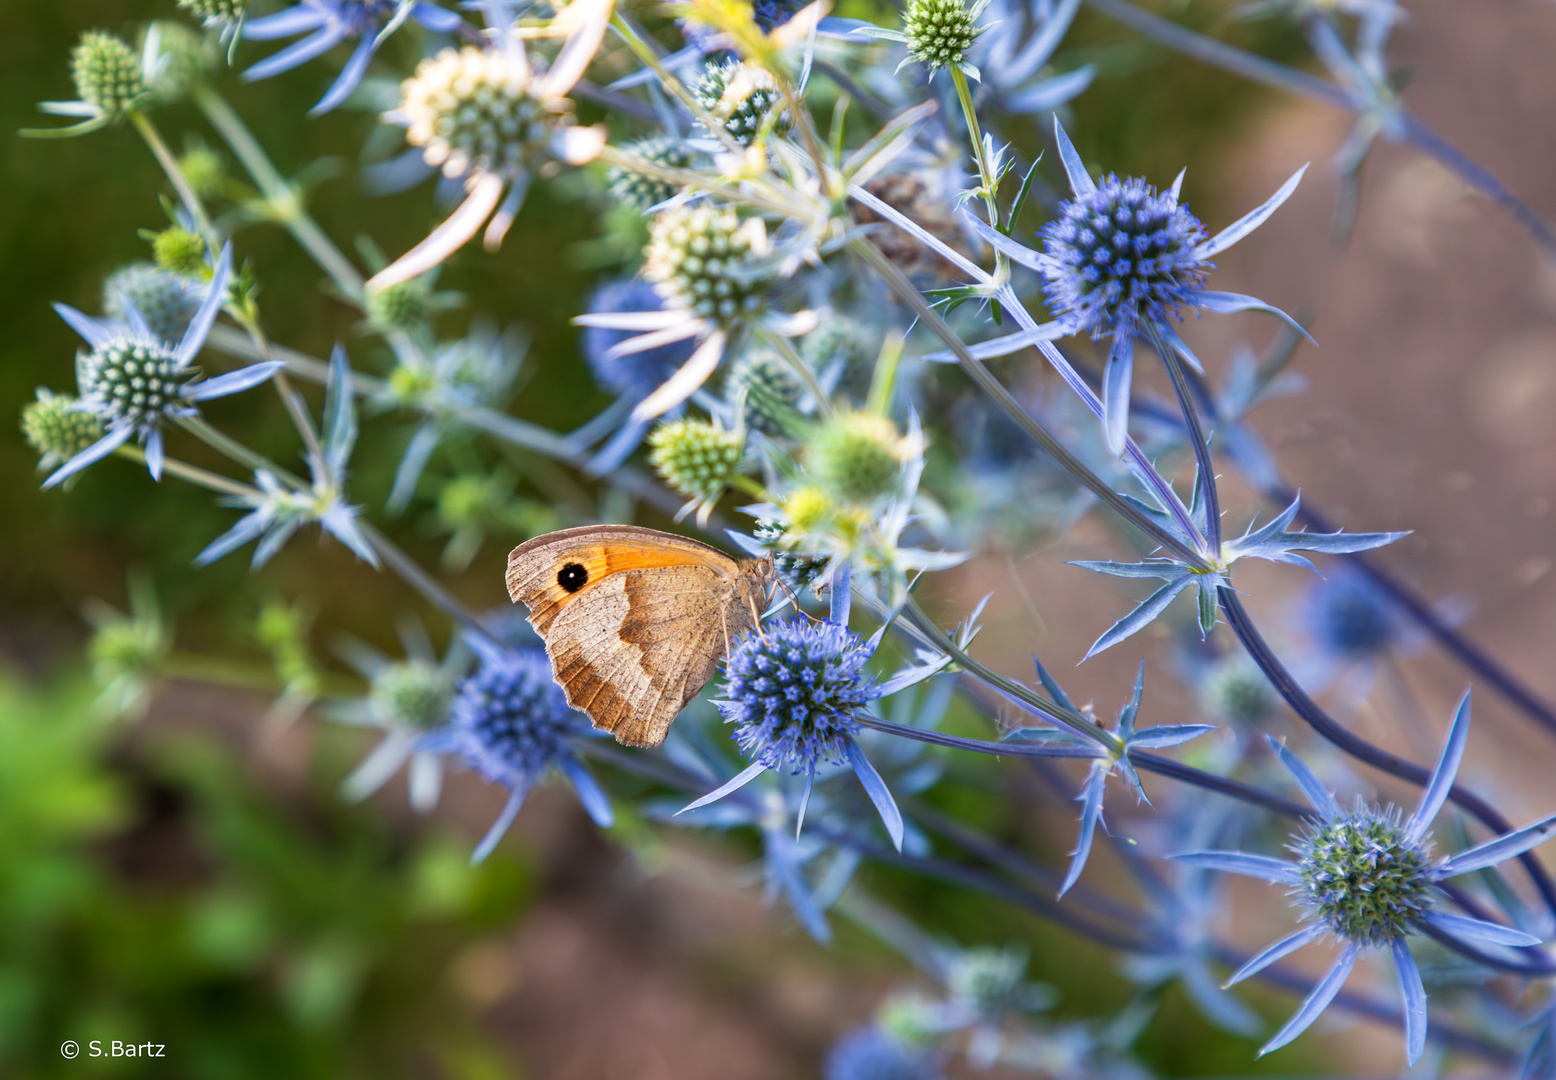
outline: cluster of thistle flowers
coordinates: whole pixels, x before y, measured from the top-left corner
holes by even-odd
[[[393,359],[385,378],[355,372],[343,348],[326,361],[272,359],[248,275],[239,287],[190,162],[173,169],[182,217],[156,241],[157,264],[114,276],[99,319],[60,309],[92,349],[77,360],[78,398],[42,391],[23,423],[56,484],[137,439],[150,472],[209,486],[245,514],[199,556],[203,564],[254,542],[256,567],[312,522],[444,608],[460,631],[443,659],[413,630],[400,660],[348,647],[369,694],[331,707],[338,720],[381,729],[384,738],[345,784],[348,797],[366,797],[407,765],[414,804],[433,805],[446,759],[462,762],[511,794],[475,857],[490,854],[540,779],[559,772],[602,827],[615,813],[584,759],[602,754],[583,717],[569,709],[534,638],[463,610],[345,498],[360,398],[415,417],[387,511],[412,505],[427,467],[456,433],[512,442],[710,527],[731,490],[747,500],[733,542],[778,564],[784,605],[826,590],[827,614],[783,617],[734,642],[712,710],[689,709],[656,761],[611,754],[609,761],[701,797],[642,805],[647,816],[686,826],[754,829],[762,839],[765,884],[823,942],[834,908],[900,946],[944,992],[886,1008],[878,1025],[837,1048],[828,1075],[936,1076],[948,1053],[1056,1075],[1140,1075],[1127,1050],[1141,1011],[1090,1028],[1034,1027],[1020,1016],[1045,1002],[1010,955],[973,951],[958,960],[919,946],[912,926],[849,886],[861,858],[889,856],[912,870],[945,843],[969,856],[965,884],[1022,902],[1126,953],[1142,982],[1177,980],[1211,1021],[1246,1034],[1258,1022],[1208,974],[1233,951],[1217,934],[1219,894],[1202,870],[1243,872],[1288,885],[1305,928],[1241,966],[1233,982],[1326,935],[1344,943],[1339,960],[1264,1049],[1290,1042],[1333,1002],[1361,954],[1381,949],[1398,974],[1408,1057],[1419,1057],[1427,1034],[1424,988],[1409,942],[1425,933],[1491,971],[1549,980],[1550,918],[1528,908],[1495,867],[1546,838],[1552,818],[1518,830],[1469,795],[1457,799],[1494,834],[1447,857],[1433,857],[1428,829],[1450,795],[1469,726],[1465,699],[1434,771],[1417,773],[1336,725],[1310,696],[1344,669],[1365,668],[1406,639],[1397,605],[1371,580],[1338,575],[1314,594],[1305,688],[1267,646],[1233,589],[1234,565],[1249,557],[1311,567],[1300,551],[1345,557],[1395,537],[1297,530],[1294,499],[1264,525],[1225,540],[1210,441],[1266,495],[1280,491],[1279,472],[1244,417],[1290,384],[1281,376],[1301,328],[1256,298],[1206,289],[1214,256],[1259,226],[1293,191],[1299,172],[1265,204],[1214,235],[1180,200],[1181,178],[1163,191],[1141,178],[1094,178],[1055,119],[1051,138],[1070,195],[1052,200],[1037,234],[1016,229],[1034,173],[1012,193],[1014,156],[983,123],[1051,113],[1086,88],[1092,72],[1047,67],[1079,4],[966,8],[959,0],[912,0],[899,31],[861,25],[778,2],[751,12],[701,4],[682,50],[665,57],[634,26],[605,3],[575,0],[551,21],[520,26],[506,0],[474,3],[485,28],[438,4],[405,0],[312,0],[252,20],[243,3],[179,0],[225,42],[300,38],[246,73],[274,77],[342,43],[352,54],[315,111],[345,103],[388,35],[413,22],[431,36],[386,123],[404,128],[408,163],[464,189],[457,209],[422,242],[366,280],[308,217],[220,96],[210,52],[88,34],[71,63],[80,99],[48,110],[84,118],[75,135],[130,118],[156,151],[153,106],[189,93],[243,161],[270,208],[362,313]],[[1080,566],[1164,583],[1093,645],[1092,653],[1126,642],[1193,587],[1202,638],[1226,616],[1238,646],[1183,662],[1212,713],[1240,729],[1229,750],[1205,751],[1211,724],[1141,724],[1142,679],[1110,727],[1073,702],[1040,664],[1035,685],[999,676],[969,656],[980,608],[947,633],[916,605],[913,580],[964,561],[988,536],[967,522],[1023,518],[1058,533],[1098,503],[1161,549],[1157,558]],[[567,436],[517,420],[502,411],[522,352],[513,336],[481,331],[442,341],[431,316],[455,300],[432,291],[437,266],[484,229],[487,248],[502,242],[534,177],[600,159],[610,193],[648,219],[637,272],[600,285],[580,323],[586,362],[615,404]],[[942,782],[944,752],[1082,760],[1080,830],[1067,867],[1051,872],[962,827],[935,830],[896,801]],[[1270,746],[1312,808],[1285,799],[1252,726],[1272,719],[1277,689],[1305,722],[1355,757],[1425,785],[1411,816],[1362,802],[1349,812],[1284,745]],[[311,475],[299,477],[209,427],[198,403],[269,381],[296,425]],[[1174,327],[1186,310],[1273,312],[1292,328],[1261,358],[1237,353],[1219,389]],[[1303,821],[1291,862],[1207,847],[1240,835],[1193,833],[1172,823],[1208,819],[1207,798],[1229,797]],[[141,704],[168,637],[154,616],[104,617],[97,663],[120,699]],[[453,563],[471,560],[488,531],[536,523],[501,488],[448,487],[438,506],[455,530]],[[1161,792],[1158,837],[1136,851],[1099,829],[1110,778],[1144,799],[1143,770],[1182,782]],[[602,48],[626,49],[644,68],[602,91],[622,108],[607,127],[576,126],[569,97]],[[1081,878],[1098,837],[1139,874],[1142,906],[1089,892]],[[1051,391],[1012,391],[982,361],[1035,346],[1059,378]],[[851,119],[841,101],[823,138],[806,96],[823,76],[879,103],[878,121]],[[252,484],[168,459],[163,434],[176,426],[253,473]],[[959,738],[936,730],[956,688],[1005,721],[996,740]],[[1136,345],[1155,351],[1177,394],[1167,405],[1131,393]],[[950,84],[961,117],[942,115],[896,64]],[[1056,341],[1089,336],[1108,345],[1100,372],[1085,373]],[[202,382],[191,365],[206,344],[250,364]],[[933,295],[884,255],[890,237],[938,282]],[[938,364],[958,363],[983,394],[975,401],[946,392]],[[316,426],[290,379],[324,383],[324,421]],[[1185,499],[1162,469],[1180,461],[1196,477]],[[1485,895],[1445,881],[1474,870],[1486,878]],[[1533,884],[1556,912],[1556,891],[1531,860]],[[1315,43],[1336,16],[1307,13]],[[1024,32],[985,34],[996,14]],[[1176,854],[1180,876],[1163,876],[1158,857]],[[1155,753],[1194,741],[1185,761]]]

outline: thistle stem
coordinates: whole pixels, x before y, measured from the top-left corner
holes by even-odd
[[[1219,554],[1221,547],[1221,516],[1216,478],[1209,441],[1203,429],[1186,380],[1181,359],[1155,326],[1150,326],[1149,333],[1151,343],[1167,370],[1181,409],[1201,477],[1200,489],[1205,500],[1205,528],[1206,538],[1213,553]]]
[[[347,301],[361,307],[364,279],[307,212],[295,187],[282,178],[246,125],[220,94],[207,86],[199,86],[194,95],[196,103],[242,163],[258,187],[277,219],[330,278]]]

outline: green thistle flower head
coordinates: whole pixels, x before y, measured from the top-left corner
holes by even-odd
[[[99,31],[85,32],[71,54],[71,74],[80,100],[98,107],[106,117],[116,121],[138,108],[147,92],[138,55],[128,43],[116,35]]]
[[[372,680],[371,699],[375,706],[391,724],[418,729],[426,729],[445,723],[455,687],[453,677],[437,665],[421,660],[413,659],[385,666]]]
[[[710,64],[693,88],[694,97],[722,124],[724,129],[739,146],[748,147],[755,142],[774,109],[780,105],[781,95],[770,73],[756,65],[733,59],[725,62]],[[786,126],[786,116],[780,116],[772,123],[779,130]]]
[[[407,127],[406,142],[422,148],[424,161],[454,179],[472,171],[513,175],[544,154],[560,116],[532,95],[532,81],[528,68],[509,59],[502,50],[484,50],[468,45],[458,49],[448,48],[420,62],[412,78],[403,81],[401,105],[386,117]]]
[[[23,410],[21,427],[27,442],[40,456],[39,469],[51,471],[98,441],[105,432],[95,413],[79,410],[77,398],[64,395],[56,395],[41,387],[37,392],[37,399]]]
[[[703,204],[662,211],[653,221],[643,273],[669,304],[690,310],[725,327],[760,310],[769,274],[756,261],[765,254],[766,240],[759,218],[742,222],[733,208]]]
[[[168,272],[188,277],[208,278],[210,271],[205,261],[206,247],[204,240],[194,233],[180,226],[172,226],[156,234],[152,242],[153,254],[157,266]]]
[[[904,33],[911,56],[934,71],[943,66],[957,66],[963,62],[966,52],[984,30],[975,24],[975,14],[967,9],[961,0],[912,0],[904,20]]]
[[[1316,827],[1296,845],[1301,883],[1295,892],[1315,916],[1327,922],[1334,932],[1347,940],[1367,945],[1380,945],[1402,937],[1432,905],[1429,854],[1424,843],[1408,839],[1398,809],[1369,806],[1358,800],[1353,812]]]
[[[177,0],[177,5],[208,24],[223,24],[239,21],[243,16],[247,6],[247,0]]]
[[[418,277],[381,288],[367,291],[365,298],[365,313],[369,322],[377,329],[407,333],[424,327],[432,311],[430,287],[422,278]]]
[[[220,154],[206,146],[196,146],[178,158],[179,170],[192,189],[204,198],[219,194],[223,189],[226,178],[226,166]]]
[[[186,278],[146,263],[136,263],[122,268],[107,279],[103,287],[103,308],[108,317],[123,321],[127,320],[125,305],[130,305],[139,313],[155,336],[164,341],[175,342],[179,340],[199,307],[202,297],[192,288]]]
[[[847,502],[867,503],[896,490],[903,460],[901,442],[895,427],[886,418],[864,413],[841,413],[820,426],[807,445],[807,469],[819,485],[830,494]]]
[[[744,455],[744,435],[740,432],[732,432],[700,420],[684,419],[660,425],[649,437],[650,460],[666,482],[681,493],[704,502],[711,502],[719,497],[736,471]]]
[[[614,166],[608,172],[609,191],[618,200],[642,212],[673,197],[681,189],[669,183],[624,167]],[[678,140],[665,137],[651,137],[624,144],[621,149],[654,163],[674,168],[689,168],[693,163],[693,155]]]
[[[785,364],[775,355],[764,351],[744,354],[730,372],[725,383],[725,398],[733,403],[743,390],[745,394],[745,418],[749,427],[770,436],[792,434],[799,418],[797,406],[803,389]]]
[[[1238,652],[1221,658],[1209,669],[1199,687],[1201,703],[1207,711],[1234,724],[1253,725],[1267,718],[1276,710],[1277,698],[1274,688],[1255,662],[1246,653]]]

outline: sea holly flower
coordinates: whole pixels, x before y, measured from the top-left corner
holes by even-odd
[[[452,34],[464,24],[460,16],[425,0],[302,0],[291,7],[271,15],[249,20],[242,25],[242,36],[249,40],[264,41],[308,35],[249,68],[243,76],[250,81],[268,78],[299,66],[343,42],[355,39],[358,43],[336,80],[309,113],[316,116],[332,110],[342,103],[361,81],[378,47],[409,18],[431,31]],[[214,9],[210,14],[232,18],[219,9],[234,6],[202,0],[197,7]]]
[[[176,341],[181,337],[199,307],[204,294],[203,284],[148,263],[133,263],[118,270],[105,281],[103,288],[103,309],[108,318],[120,322],[128,322],[127,307],[133,307],[155,336],[165,341]]]
[[[76,357],[81,409],[94,415],[105,430],[103,437],[68,460],[45,480],[43,487],[51,487],[114,451],[134,436],[144,446],[147,467],[154,479],[160,479],[164,459],[163,426],[169,421],[198,415],[198,403],[246,390],[270,379],[284,364],[280,361],[262,361],[208,380],[200,380],[191,364],[203,345],[225,297],[231,270],[231,244],[224,247],[205,296],[176,346],[157,337],[130,301],[124,300],[125,324],[94,319],[64,304],[55,304],[55,310],[91,347],[91,352]]]
[[[94,413],[82,408],[78,399],[67,395],[57,395],[45,388],[36,389],[36,399],[23,410],[21,427],[26,441],[40,456],[38,470],[52,471],[97,442],[104,434],[103,426]]]
[[[508,648],[481,634],[468,634],[464,640],[479,662],[478,669],[461,682],[450,707],[450,724],[426,733],[417,747],[424,751],[456,754],[489,781],[508,788],[510,795],[498,818],[470,857],[476,864],[488,857],[511,826],[531,789],[553,768],[568,779],[590,817],[603,829],[612,826],[615,817],[608,797],[572,749],[572,740],[590,735],[588,719],[568,706],[560,686],[552,678],[549,660],[540,648]]]
[[[1517,929],[1440,909],[1442,881],[1500,864],[1531,849],[1556,833],[1556,814],[1451,855],[1432,857],[1430,827],[1450,793],[1467,742],[1471,698],[1467,691],[1448,730],[1439,759],[1415,809],[1403,819],[1398,808],[1358,802],[1348,812],[1298,757],[1272,738],[1269,743],[1315,809],[1319,819],[1290,847],[1297,859],[1289,861],[1238,851],[1192,851],[1169,856],[1196,866],[1255,877],[1286,886],[1308,925],[1259,953],[1230,977],[1228,986],[1237,983],[1308,944],[1329,936],[1344,944],[1341,954],[1287,1023],[1259,1050],[1261,1055],[1288,1044],[1310,1026],[1339,993],[1358,959],[1369,949],[1386,949],[1394,962],[1404,1003],[1406,1054],[1412,1066],[1421,1055],[1427,1031],[1426,994],[1406,937],[1426,930],[1480,947],[1519,948],[1540,944],[1540,939]]]
[[[1017,726],[1002,734],[1002,740],[1038,744],[1050,750],[1055,757],[1092,758],[1090,770],[1076,801],[1082,804],[1079,835],[1068,870],[1057,894],[1062,897],[1078,880],[1088,860],[1098,826],[1103,824],[1103,807],[1107,778],[1116,772],[1136,794],[1137,798],[1148,803],[1137,771],[1129,759],[1131,750],[1153,750],[1177,746],[1214,729],[1212,724],[1159,725],[1139,731],[1135,730],[1143,692],[1144,664],[1142,660],[1130,701],[1122,709],[1111,739],[1102,743],[1065,728]],[[1088,715],[1077,708],[1059,684],[1034,657],[1038,678],[1052,701],[1076,717]]]
[[[355,521],[361,508],[347,504],[343,496],[346,467],[355,444],[358,428],[349,368],[344,349],[337,345],[333,351],[326,385],[325,420],[320,452],[307,454],[312,483],[305,489],[285,484],[272,472],[263,468],[255,472],[256,487],[246,494],[224,497],[223,504],[247,508],[251,511],[196,556],[196,566],[208,565],[251,541],[259,540],[250,565],[257,570],[272,558],[301,526],[313,520],[370,565],[379,566],[378,556]]]
[[[405,653],[404,659],[391,659],[369,645],[353,640],[342,649],[345,658],[369,683],[369,692],[363,697],[338,703],[328,711],[329,718],[341,723],[382,730],[384,737],[342,784],[342,793],[348,801],[361,801],[379,790],[401,767],[409,763],[409,798],[413,809],[426,814],[437,804],[442,782],[442,758],[420,745],[428,731],[447,725],[456,685],[471,656],[457,636],[452,641],[440,660],[419,621],[405,620],[397,628]]]
[[[1057,118],[1054,131],[1073,195],[1060,205],[1056,218],[1040,231],[1045,251],[1035,252],[967,213],[963,217],[974,232],[1016,262],[1039,273],[1054,322],[973,346],[972,354],[981,359],[1004,355],[1035,343],[1084,333],[1110,342],[1102,390],[1104,431],[1110,451],[1121,454],[1125,446],[1135,342],[1143,338],[1167,361],[1172,353],[1200,372],[1203,366],[1171,326],[1186,306],[1224,313],[1251,310],[1273,313],[1301,331],[1288,315],[1252,297],[1203,289],[1212,258],[1257,228],[1292,194],[1306,169],[1300,169],[1264,204],[1212,238],[1204,225],[1179,202],[1182,173],[1167,192],[1159,192],[1143,179],[1109,176],[1094,182]]]
[[[63,128],[22,130],[22,136],[37,138],[65,138],[88,134],[123,120],[152,103],[152,89],[167,63],[160,50],[160,30],[154,25],[148,32],[139,54],[119,36],[100,31],[85,32],[71,53],[70,67],[78,98],[68,102],[41,102],[37,108],[48,114],[82,118],[81,122]]]
[[[649,437],[650,459],[656,470],[669,486],[689,498],[680,515],[696,510],[699,526],[704,525],[719,499],[738,472],[746,452],[746,433],[740,426],[731,431],[718,424],[692,419],[680,419],[659,426]]]
[[[697,101],[720,123],[724,131],[741,147],[751,147],[765,131],[782,131],[786,125],[782,107],[782,96],[771,74],[759,65],[737,59],[709,64],[701,77],[690,88]]]
[[[1217,589],[1231,584],[1231,568],[1239,559],[1254,558],[1317,569],[1300,551],[1345,554],[1369,550],[1394,542],[1408,533],[1314,533],[1289,530],[1300,504],[1300,494],[1281,513],[1258,530],[1251,524],[1242,536],[1223,542],[1219,560],[1202,570],[1170,558],[1147,559],[1140,562],[1078,561],[1071,564],[1116,577],[1162,579],[1165,583],[1105,633],[1090,647],[1086,659],[1139,632],[1164,612],[1173,599],[1191,586],[1197,587],[1198,619],[1202,635],[1209,635],[1217,620]],[[1187,544],[1191,542],[1175,518],[1161,510],[1130,498],[1141,512]],[[1202,479],[1198,476],[1189,512],[1205,534],[1209,535]]]
[[[895,846],[901,851],[905,825],[894,799],[857,740],[859,717],[870,701],[896,693],[931,676],[949,661],[913,666],[879,684],[864,668],[884,635],[885,625],[868,642],[847,629],[852,588],[846,568],[833,572],[830,619],[818,620],[798,615],[739,637],[726,660],[724,696],[714,704],[735,729],[733,737],[753,763],[730,781],[685,807],[683,813],[715,803],[771,769],[806,774],[806,784],[797,815],[796,833],[801,828],[818,766],[849,765],[875,806]]]
[[[960,0],[911,0],[903,17],[903,30],[897,31],[870,26],[856,27],[853,32],[870,37],[898,42],[906,46],[908,54],[897,70],[911,62],[923,63],[932,75],[942,67],[955,67],[973,79],[980,78],[978,69],[965,60],[966,54],[987,27],[979,27],[978,20],[991,0],[976,0],[970,9]]]
[[[514,220],[536,169],[553,158],[577,165],[593,159],[604,144],[604,127],[580,128],[569,124],[572,107],[566,96],[584,72],[604,34],[612,6],[611,0],[575,0],[564,9],[567,39],[552,64],[541,73],[536,70],[504,4],[487,4],[484,9],[494,24],[487,47],[448,48],[420,62],[414,75],[402,83],[400,106],[384,114],[384,121],[406,127],[406,142],[421,149],[424,163],[439,169],[447,180],[463,180],[467,195],[457,209],[426,238],[367,282],[368,289],[380,289],[422,274],[443,262],[486,226],[483,243],[487,250],[497,250]]]

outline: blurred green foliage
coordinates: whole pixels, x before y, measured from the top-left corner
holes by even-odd
[[[390,829],[370,811],[343,808],[330,785],[283,798],[255,790],[226,746],[192,737],[123,740],[123,729],[101,720],[78,673],[47,689],[27,689],[0,673],[0,1073],[10,1077],[105,1075],[201,1078],[413,1077],[436,1065],[441,1075],[457,1078],[512,1074],[449,983],[463,950],[521,917],[533,880],[531,872],[507,855],[472,868],[464,842],[441,836],[412,837]],[[112,1042],[165,1044],[165,1060],[108,1057]],[[58,1049],[67,1038],[83,1046],[82,1057],[68,1064]],[[89,1057],[90,1041],[102,1041],[104,1057]]]

